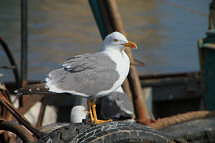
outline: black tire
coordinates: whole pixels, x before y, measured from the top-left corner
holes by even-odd
[[[52,139],[53,143],[164,143],[175,142],[167,136],[157,131],[143,125],[132,122],[121,121],[119,122],[110,122],[98,125],[86,124],[70,124],[69,126],[63,127],[54,131],[50,133],[49,134]],[[41,142],[45,140],[41,139]]]

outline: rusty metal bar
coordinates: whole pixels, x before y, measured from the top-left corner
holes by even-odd
[[[111,33],[117,30],[116,27],[116,23],[113,23],[112,18],[113,20],[113,16],[111,16],[111,12],[108,9],[108,5],[107,1],[99,1],[99,5],[100,5],[103,17],[102,17],[104,20],[104,24],[105,22],[108,33]],[[126,79],[123,84],[122,86],[125,93],[130,97],[132,96],[132,94],[128,79]],[[121,31],[119,32],[121,32],[125,34],[125,32]]]
[[[43,102],[41,102],[41,105],[39,114],[38,119],[36,124],[36,128],[38,128],[42,127],[43,120],[45,115],[46,104]]]
[[[211,117],[215,117],[215,112],[207,111],[192,111],[194,112],[190,112],[182,114],[172,116],[156,120],[154,123],[149,124],[149,126],[153,128],[158,129],[164,128],[169,126],[172,125],[179,123],[180,123],[193,120],[195,119],[199,119]]]
[[[102,39],[106,38],[104,37],[111,33],[115,31],[113,30],[116,30],[113,26],[110,19],[111,19],[109,15],[109,11],[108,13],[107,9],[106,5],[107,6],[105,1],[97,0],[89,0],[89,3],[91,7],[93,13],[97,24],[102,37]],[[126,94],[131,97],[131,92],[130,88],[129,83],[126,79],[123,85],[123,88]]]
[[[44,136],[44,133],[41,132],[33,127],[32,126],[21,114],[17,112],[15,108],[14,109],[13,105],[11,105],[3,95],[3,93],[0,93],[0,103],[14,116],[19,122],[19,123],[23,125],[30,131],[38,138],[40,138]]]
[[[35,105],[35,103],[41,100],[45,95],[38,95],[34,96],[24,96],[23,101],[25,104],[25,106],[19,108],[18,111],[19,113],[24,114],[34,105]]]
[[[42,100],[47,93],[41,92],[41,94],[33,93],[38,95],[33,96],[23,96],[23,101],[25,104],[25,106],[19,108],[19,113],[24,114],[37,102]],[[32,83],[32,85],[30,84],[26,87],[19,89],[19,93],[20,92],[22,91],[23,95],[32,94],[32,92],[31,91],[36,91],[37,93],[37,89],[40,89],[45,88],[45,84],[43,83]],[[30,91],[28,90],[30,89],[32,90]],[[18,97],[18,94],[17,95]]]
[[[33,136],[24,128],[21,126],[14,123],[8,121],[0,120],[0,130],[10,131],[11,132],[15,134],[20,138],[21,138],[24,143],[30,143],[35,142],[35,140]]]
[[[132,96],[135,108],[135,110],[136,120],[142,123],[147,124],[151,122],[150,116],[148,112],[147,107],[143,98],[142,99],[143,94],[140,81],[139,78],[139,76],[135,66],[133,65],[130,66],[130,71],[128,77],[128,82],[131,88]],[[110,17],[110,21],[111,21],[114,28],[114,30],[121,32],[125,34],[125,32],[124,28],[118,8],[115,0],[105,0],[107,10],[108,14]],[[131,50],[130,49],[126,49],[126,52],[130,59],[131,63],[134,63],[134,61]]]
[[[7,111],[5,107],[4,109],[2,105],[1,104],[0,109],[1,115],[0,113],[1,118],[2,118],[6,120],[11,120],[12,117],[10,113],[9,115],[8,109]],[[7,92],[9,91],[7,91],[5,86],[4,85],[0,85],[0,89],[1,91],[0,92],[4,93],[2,94],[5,98],[7,100],[10,102],[11,102],[10,99],[9,94]]]

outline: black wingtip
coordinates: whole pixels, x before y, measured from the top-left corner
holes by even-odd
[[[27,92],[23,89],[16,89],[15,91],[14,89],[14,93],[16,96],[20,96],[27,95]]]
[[[34,89],[29,88],[25,89],[26,88],[20,88],[22,89],[18,89],[14,91],[15,95],[17,96],[21,96],[25,95],[23,96],[28,95],[43,95],[41,94],[46,95],[53,95],[54,93],[54,95],[57,93],[51,92],[47,89],[42,89],[38,88]]]
[[[39,94],[45,94],[49,93],[48,87],[47,89],[44,83],[45,82],[41,82],[41,83],[29,85],[26,87],[25,87],[18,89],[15,90],[14,93],[16,96],[28,95]]]

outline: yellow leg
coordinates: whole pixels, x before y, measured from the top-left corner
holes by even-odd
[[[97,117],[96,108],[96,104],[92,101],[88,101],[88,105],[90,117],[91,122],[97,124],[99,124],[107,122],[111,122],[113,120],[98,120]]]
[[[88,101],[88,105],[90,117],[91,122],[94,122],[94,119],[92,111],[92,104],[94,104],[90,101]]]
[[[94,122],[95,124],[99,124],[107,122],[111,122],[112,120],[111,119],[107,120],[98,120],[97,117],[96,109],[96,105],[94,102],[92,105],[92,111],[94,118]]]

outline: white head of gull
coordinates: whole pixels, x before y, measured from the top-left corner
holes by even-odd
[[[88,102],[90,113],[90,117],[92,122],[97,123],[102,123],[105,121],[97,120],[95,105],[94,100],[100,97],[108,95],[113,92],[120,87],[127,76],[129,71],[130,63],[129,59],[127,55],[124,50],[127,47],[131,48],[135,48],[137,47],[135,43],[128,41],[126,37],[122,34],[118,32],[113,32],[105,37],[102,46],[101,51],[96,53],[89,53],[72,57],[65,62],[64,63],[61,68],[52,71],[48,74],[48,78],[46,80],[46,85],[49,91],[59,93],[69,93],[73,95],[87,97],[89,102]]]

